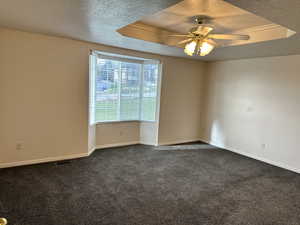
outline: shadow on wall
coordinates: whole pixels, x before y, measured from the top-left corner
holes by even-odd
[[[203,136],[204,140],[205,141],[209,143],[217,146],[221,148],[226,148],[227,144],[226,142],[227,140],[222,124],[217,120],[215,118],[213,121],[209,121],[206,123],[206,127],[205,127]]]

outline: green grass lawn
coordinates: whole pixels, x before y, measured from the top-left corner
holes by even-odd
[[[118,101],[116,100],[108,100],[106,101],[100,101],[96,102],[96,113],[95,117],[96,121],[112,121],[119,120],[118,115]],[[121,120],[136,120],[138,117],[139,104],[138,103],[139,99],[135,98],[129,98],[127,99],[122,99],[122,101],[121,108],[123,112],[126,112],[126,115],[121,115]],[[154,97],[150,97],[148,98],[144,98],[142,104],[142,120],[155,120],[155,112],[156,104],[155,99]]]

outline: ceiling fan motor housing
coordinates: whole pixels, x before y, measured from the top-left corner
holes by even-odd
[[[194,17],[194,22],[199,25],[208,24],[210,22],[211,18],[209,16],[203,15],[199,15]]]

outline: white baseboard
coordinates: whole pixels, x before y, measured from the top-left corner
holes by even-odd
[[[43,163],[57,161],[67,160],[79,158],[85,157],[89,156],[89,153],[81,153],[79,154],[75,154],[62,156],[56,157],[48,157],[40,159],[28,160],[15,162],[5,163],[0,163],[0,168],[16,167],[17,166],[29,165]]]
[[[298,173],[300,173],[300,169],[291,167],[280,162],[278,162],[261,157],[253,155],[252,154],[239,151],[230,149],[227,150],[249,157],[250,158],[251,158],[264,162],[271,165],[275,166],[292,171]]]
[[[139,143],[139,144],[146,145],[155,146],[159,146],[155,143],[147,142],[142,141],[140,142]]]
[[[167,145],[182,144],[191,142],[195,142],[200,141],[200,138],[195,138],[193,139],[184,139],[180,140],[180,139],[172,141],[163,142],[159,142],[158,146],[159,144],[159,146],[163,145]]]
[[[4,163],[0,163],[0,168],[4,168],[15,167],[20,166],[37,164],[51,162],[66,160],[74,159],[79,158],[87,157],[91,155],[95,150],[100,149],[108,148],[113,147],[127,146],[130,145],[139,144],[139,142],[135,141],[133,142],[128,142],[112,144],[104,145],[100,145],[92,148],[87,151],[89,152],[85,153],[75,154],[62,156],[54,157],[48,157],[40,159],[28,160],[21,161],[15,162]]]
[[[238,150],[235,149],[227,146],[220,146],[217,144],[211,141],[206,140],[202,139],[202,141],[203,141],[219,148],[233,152],[250,158],[256,159],[256,160],[264,162],[271,165],[275,166],[292,171],[298,173],[300,173],[300,169],[299,168],[295,168],[280,162],[278,162],[264,158],[264,157],[257,156],[250,153],[248,153]]]
[[[100,149],[104,149],[108,148],[125,146],[134,145],[138,144],[153,145],[152,143],[142,143],[139,141],[132,141],[130,142],[126,142],[116,143],[112,144],[98,145],[88,150],[88,152],[86,153],[75,154],[56,157],[48,157],[40,159],[28,160],[15,162],[5,163],[0,163],[0,168],[16,167],[17,166],[29,165],[43,163],[58,161],[74,159],[78,158],[87,157],[91,155],[95,150]],[[176,141],[159,143],[159,145],[167,145],[185,143],[197,141],[201,140],[198,138],[196,139],[180,140]]]
[[[93,147],[90,149],[89,148],[88,155],[89,157],[92,153],[93,155],[93,153],[97,148],[95,146]]]
[[[141,144],[140,143],[139,141],[132,141],[130,142],[125,142],[110,144],[101,145],[97,145],[95,148],[95,150],[100,149],[110,148],[115,147],[130,146],[129,145]]]

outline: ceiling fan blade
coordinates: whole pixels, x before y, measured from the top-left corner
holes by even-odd
[[[192,38],[188,38],[190,39],[186,39],[177,43],[178,45],[187,43],[193,40]]]
[[[198,34],[205,36],[210,33],[213,29],[214,28],[207,26],[203,26],[201,25],[197,27],[196,31],[192,32]]]
[[[187,37],[190,35],[186,34],[175,34],[173,35],[169,35],[167,36],[174,37]]]
[[[218,45],[214,40],[210,39],[206,39],[203,41],[205,41],[215,46],[219,46]]]
[[[216,39],[229,40],[249,40],[250,38],[250,36],[248,35],[232,34],[210,34],[209,33],[208,38]]]

